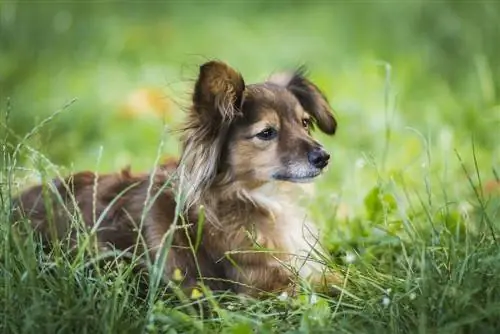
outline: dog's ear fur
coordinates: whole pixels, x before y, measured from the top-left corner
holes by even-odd
[[[333,111],[326,97],[316,85],[307,79],[305,67],[301,67],[291,73],[278,73],[271,76],[267,81],[286,87],[296,97],[306,112],[308,112],[313,118],[318,127],[325,133],[331,135],[335,134],[337,127],[337,121],[333,115]]]
[[[207,188],[212,185],[219,171],[221,154],[232,120],[240,114],[244,96],[245,83],[240,73],[224,63],[217,61],[210,61],[200,66],[199,74],[193,92],[193,103],[184,126],[182,139],[183,151],[180,166],[181,175],[184,180],[182,185],[185,190],[186,202],[186,209],[195,203],[199,202],[200,198]]]
[[[197,116],[209,122],[215,122],[219,123],[231,119],[240,112],[243,100],[243,95],[245,88],[245,83],[240,73],[239,73],[224,63],[217,61],[210,61],[200,66],[199,75],[195,85],[193,97],[194,111],[198,114]]]

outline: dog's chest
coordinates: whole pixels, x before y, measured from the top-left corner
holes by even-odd
[[[262,233],[268,235],[272,235],[277,242],[281,251],[289,254],[289,264],[293,266],[301,276],[306,277],[319,269],[319,265],[314,261],[315,253],[314,248],[318,248],[318,234],[315,226],[310,220],[305,209],[299,205],[297,196],[301,196],[294,189],[272,186],[264,186],[255,190],[251,193],[253,200],[265,207],[271,212],[272,222],[260,227]]]

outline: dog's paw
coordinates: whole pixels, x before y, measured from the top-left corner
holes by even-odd
[[[344,278],[341,274],[333,272],[326,272],[314,278],[312,282],[312,286],[313,290],[319,293],[331,296],[335,296],[340,293],[340,289],[344,282]]]

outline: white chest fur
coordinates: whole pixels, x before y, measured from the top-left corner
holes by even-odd
[[[318,273],[322,270],[322,266],[317,260],[317,254],[320,250],[319,237],[316,227],[308,218],[307,212],[300,204],[301,197],[305,195],[310,196],[313,189],[311,184],[295,184],[288,182],[274,182],[265,185],[252,191],[250,195],[253,201],[267,208],[272,214],[274,218],[274,224],[271,226],[261,226],[263,230],[281,238],[280,246],[284,248],[283,251],[289,254],[289,263],[297,272],[301,277],[306,278],[314,273]]]

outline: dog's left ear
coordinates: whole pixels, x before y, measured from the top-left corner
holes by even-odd
[[[314,118],[315,122],[324,133],[332,135],[335,134],[337,126],[337,122],[333,115],[333,111],[326,97],[316,85],[306,78],[306,69],[301,67],[292,73],[280,73],[272,75],[267,81],[286,87],[298,100],[306,112],[307,112]]]

